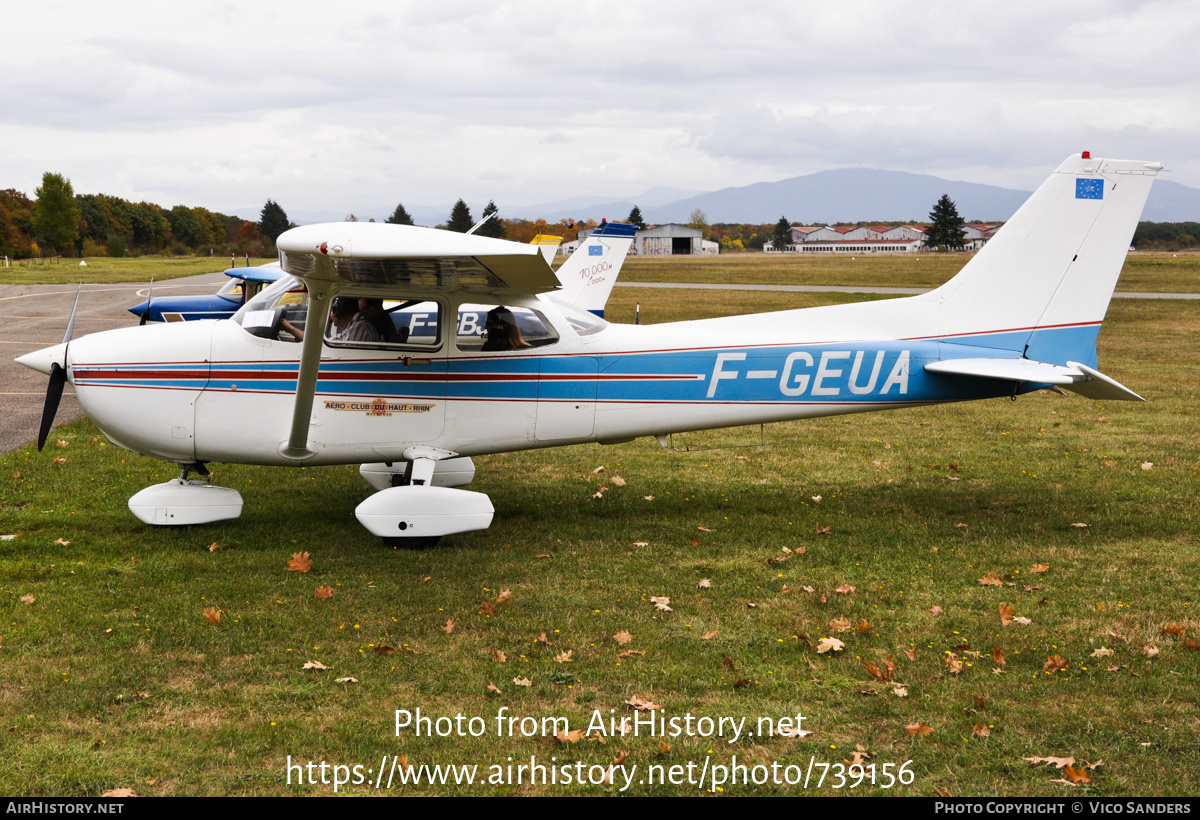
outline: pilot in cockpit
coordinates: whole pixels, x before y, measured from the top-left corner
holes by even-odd
[[[482,351],[501,351],[516,350],[531,347],[523,338],[516,319],[512,311],[506,307],[500,306],[490,310],[487,314],[485,328],[487,337],[481,348]]]

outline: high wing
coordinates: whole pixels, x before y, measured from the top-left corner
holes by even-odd
[[[343,286],[377,290],[382,297],[401,287],[408,293],[431,297],[459,290],[508,298],[532,295],[560,288],[559,280],[537,246],[428,228],[380,223],[342,223],[319,224],[291,229],[280,236],[276,242],[283,270],[305,282],[310,293],[306,328],[323,328],[333,298]],[[290,434],[277,451],[287,458],[303,460],[315,454],[308,444],[313,401],[318,377],[323,340],[322,332],[307,332],[303,341]]]

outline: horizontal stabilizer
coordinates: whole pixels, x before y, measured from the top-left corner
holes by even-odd
[[[965,358],[929,363],[923,368],[928,372],[949,375],[996,379],[1021,383],[1031,383],[1056,385],[1089,398],[1100,400],[1120,400],[1145,401],[1145,399],[1114,380],[1087,366],[1076,362],[1069,362],[1067,367],[1023,359],[981,358]]]

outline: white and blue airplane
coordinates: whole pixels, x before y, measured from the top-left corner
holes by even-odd
[[[1096,399],[1143,400],[1097,369],[1096,339],[1159,163],[1092,158],[1087,152],[1067,158],[986,246],[950,281],[929,293],[909,298],[654,325],[614,325],[577,306],[535,246],[421,228],[369,223],[320,224],[292,229],[278,238],[282,268],[306,287],[286,278],[263,291],[229,320],[178,323],[95,333],[26,355],[19,362],[52,376],[40,440],[48,434],[63,382],[69,378],[85,411],[116,445],[180,465],[181,478],[140,491],[128,504],[141,521],[160,525],[205,523],[240,516],[241,494],[206,482],[209,461],[285,466],[363,463],[362,474],[379,489],[355,510],[361,524],[388,543],[423,547],[443,536],[490,527],[494,510],[486,494],[460,489],[474,477],[470,456],[589,442],[613,443],[686,431],[1016,395],[1051,386]],[[349,341],[329,316],[334,297],[396,300],[397,333],[385,341]],[[309,332],[294,342],[278,331],[281,314],[302,309]],[[603,249],[578,279],[589,284],[605,275]]]

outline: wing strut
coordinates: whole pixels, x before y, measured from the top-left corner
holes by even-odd
[[[307,280],[309,299],[300,364],[296,387],[294,409],[289,438],[280,444],[278,451],[285,458],[303,460],[316,454],[308,445],[309,433],[314,396],[318,378],[326,318],[329,312],[330,300],[335,291],[334,285],[328,282]]]

